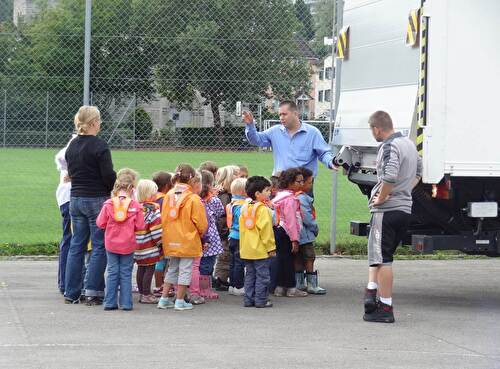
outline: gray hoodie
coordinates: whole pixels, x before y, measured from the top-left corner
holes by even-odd
[[[398,132],[385,139],[379,148],[377,159],[377,175],[378,181],[372,191],[369,203],[371,213],[394,211],[402,211],[411,215],[412,201],[411,193],[416,178],[422,176],[422,163],[415,146],[415,144],[409,139]],[[372,206],[374,196],[379,192],[383,182],[394,185],[393,189],[386,202],[379,206]]]

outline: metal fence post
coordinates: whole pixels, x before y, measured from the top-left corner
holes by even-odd
[[[336,38],[341,27],[342,27],[343,7],[343,0],[336,0],[334,4],[333,38],[332,51],[332,68],[335,63],[335,80],[332,75],[331,82],[331,88],[332,94],[334,89],[334,80],[335,82],[335,100],[331,98],[330,105],[330,129],[331,133],[330,138],[330,144],[333,144],[333,133],[335,128],[334,125],[336,118],[340,96],[340,60],[335,58],[335,50]],[[330,254],[334,254],[336,250],[337,232],[337,199],[338,177],[338,172],[333,170],[332,177],[332,192],[331,215],[330,246]],[[337,149],[333,146],[333,153],[337,154]]]
[[[136,118],[137,104],[137,100],[135,92],[134,94],[134,101],[133,120],[133,148],[135,151],[136,147]]]
[[[6,138],[7,120],[7,90],[4,90],[4,105],[3,124],[3,146],[5,149],[6,145]]]
[[[49,127],[49,122],[48,124],[49,118],[49,92],[47,92],[46,99],[46,108],[45,127],[45,148],[49,147],[48,146]]]
[[[86,0],[85,15],[85,38],[84,61],[84,88],[83,105],[89,105],[90,91],[90,67],[91,59],[90,61],[91,45],[91,32],[92,10],[92,0]]]

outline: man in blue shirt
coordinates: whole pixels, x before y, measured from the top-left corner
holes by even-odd
[[[311,170],[316,178],[317,174],[317,160],[321,161],[328,169],[336,169],[333,163],[334,154],[332,153],[331,148],[325,141],[321,133],[316,127],[300,121],[297,106],[293,101],[282,101],[279,106],[279,113],[281,125],[276,125],[262,132],[257,132],[253,116],[251,112],[247,111],[243,112],[243,119],[246,125],[245,133],[248,140],[251,144],[262,147],[272,147],[273,151],[274,165],[273,174],[278,173],[290,168],[303,166]]]

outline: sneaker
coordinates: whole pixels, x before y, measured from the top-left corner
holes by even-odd
[[[153,295],[141,295],[140,300],[139,298],[139,303],[148,304],[157,304],[159,301],[160,300]]]
[[[169,299],[167,298],[161,297],[158,303],[157,308],[162,309],[167,309],[172,308],[174,307],[174,303]]]
[[[193,309],[193,305],[190,303],[188,303],[183,300],[178,300],[178,298],[175,302],[174,310],[178,311],[191,310]]]
[[[255,304],[255,307],[258,308],[268,308],[273,307],[273,303],[269,300],[267,300],[265,304]]]
[[[110,311],[117,310],[118,308],[118,306],[104,306],[104,310],[106,311]]]
[[[65,298],[64,300],[65,304],[78,304],[80,303],[80,299],[73,300],[68,298]]]
[[[223,280],[218,277],[212,281],[214,282],[212,283],[216,291],[228,291],[229,287],[228,283],[223,281]]]
[[[154,288],[153,293],[154,296],[158,297],[158,298],[162,296],[163,292],[163,286],[162,286],[158,288]]]
[[[200,305],[205,303],[205,299],[198,295],[194,294],[190,297],[189,301],[190,305]]]
[[[230,295],[234,295],[233,294],[234,287],[229,286],[227,292],[228,290],[228,294]]]
[[[371,289],[365,288],[364,301],[364,310],[366,314],[370,314],[374,312],[377,308],[377,289]]]
[[[103,303],[103,299],[102,297],[94,296],[88,296],[90,297],[86,297],[86,302],[85,302],[87,306],[95,306],[102,305]]]
[[[235,296],[244,296],[245,294],[244,288],[243,287],[241,288],[232,287],[232,291],[228,293]]]
[[[255,305],[255,303],[251,302],[245,302],[244,305],[244,307],[254,307]]]
[[[370,322],[389,323],[394,323],[395,321],[393,311],[393,307],[379,302],[377,306],[376,310],[371,313],[365,313],[363,317],[364,321]]]
[[[274,296],[279,297],[281,297],[285,296],[285,289],[282,287],[276,287],[274,291]]]
[[[287,288],[286,296],[289,297],[304,297],[308,296],[308,293],[304,291],[299,290],[296,288],[289,288],[288,290]]]

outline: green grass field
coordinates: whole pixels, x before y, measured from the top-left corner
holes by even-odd
[[[17,244],[41,244],[57,242],[60,236],[60,216],[55,197],[55,191],[60,177],[53,162],[56,149],[0,149],[0,244],[12,243]],[[115,170],[128,166],[138,171],[142,178],[150,178],[151,174],[158,170],[172,171],[178,163],[186,162],[196,167],[205,160],[213,160],[220,166],[231,164],[242,164],[248,166],[250,175],[270,175],[273,164],[271,153],[247,152],[173,152],[143,151],[123,151],[113,150],[112,154]],[[340,174],[338,184],[338,207],[337,216],[338,244],[352,243],[360,238],[349,236],[349,221],[354,219],[359,220],[367,220],[369,216],[365,198],[354,185],[348,182],[345,176]],[[320,171],[315,183],[315,202],[320,228],[319,243],[329,243],[331,216],[331,198],[332,188],[331,173],[320,164]]]

